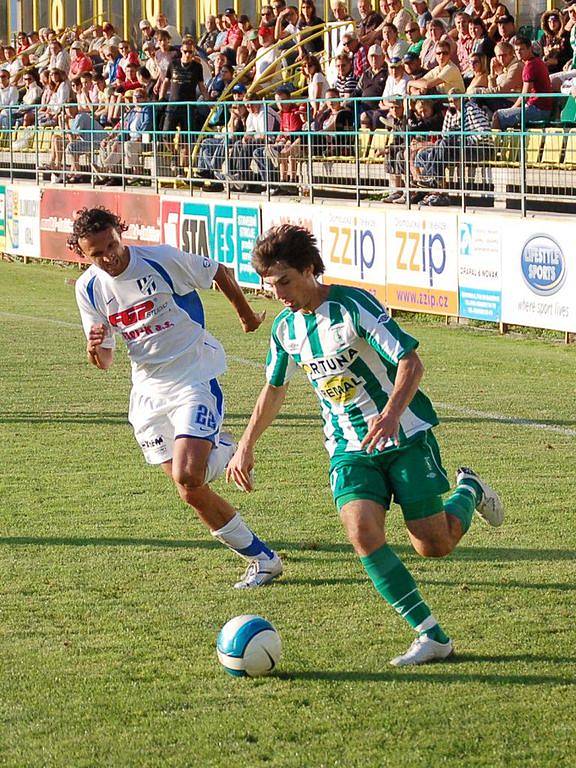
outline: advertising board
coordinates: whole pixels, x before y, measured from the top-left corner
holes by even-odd
[[[39,187],[32,185],[11,185],[5,188],[5,251],[10,254],[37,258],[41,256],[40,230],[40,204],[41,192]]]
[[[509,220],[497,219],[480,215],[474,216],[458,216],[459,245],[458,260],[459,316],[474,319],[499,322],[501,318],[501,296],[502,286],[501,263],[501,250],[502,230],[509,225]]]

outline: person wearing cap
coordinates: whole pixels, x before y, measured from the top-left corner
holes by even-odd
[[[75,41],[70,47],[71,62],[70,63],[69,75],[71,78],[79,76],[81,73],[86,72],[93,71],[94,65],[92,60],[84,51],[82,43]]]
[[[260,87],[265,91],[276,87],[282,80],[282,63],[281,52],[275,45],[275,35],[273,27],[263,25],[258,28],[258,39],[259,45],[254,62],[254,83],[257,87],[261,78],[265,78]]]
[[[409,78],[404,69],[404,64],[402,58],[398,57],[393,57],[388,61],[389,73],[379,106],[379,110],[389,110],[393,104],[398,98],[402,98],[406,95]]]
[[[428,5],[427,0],[411,0],[411,5],[415,19],[419,27],[422,36],[426,35],[427,26],[428,22],[432,20],[432,14]]]
[[[182,44],[182,38],[176,26],[169,24],[167,17],[163,12],[159,12],[155,19],[155,29],[158,31],[165,31],[169,33],[173,45],[178,46]]]
[[[140,37],[140,41],[139,52],[140,56],[144,56],[144,50],[146,45],[150,42],[155,43],[156,40],[155,35],[155,31],[151,24],[148,20],[144,19],[139,22]]]
[[[497,31],[492,36],[493,42],[507,42],[513,46],[516,33],[515,21],[513,16],[509,14],[504,14],[498,18],[496,25]]]
[[[381,46],[388,62],[393,58],[402,58],[408,50],[409,45],[406,41],[399,38],[397,27],[392,23],[385,23],[381,30],[382,39]]]
[[[441,39],[436,43],[435,50],[437,62],[437,66],[432,69],[421,78],[409,82],[408,87],[408,93],[415,94],[425,94],[435,89],[437,93],[443,94],[453,91],[462,93],[466,90],[460,69],[450,60],[451,48],[447,39]]]
[[[417,53],[408,51],[403,58],[403,63],[405,72],[410,80],[415,80],[425,76],[426,71],[422,66],[421,59]]]
[[[373,44],[368,51],[368,56],[369,68],[363,73],[358,82],[357,86],[356,95],[364,100],[359,105],[361,127],[373,128],[375,124],[375,120],[373,114],[377,110],[378,100],[382,97],[388,76],[388,68],[385,62],[383,51],[379,44]]]

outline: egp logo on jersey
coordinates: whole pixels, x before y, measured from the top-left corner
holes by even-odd
[[[530,290],[539,295],[543,296],[552,295],[560,290],[566,280],[566,261],[562,249],[554,239],[544,234],[533,235],[524,245],[521,254],[521,265],[523,277]]]

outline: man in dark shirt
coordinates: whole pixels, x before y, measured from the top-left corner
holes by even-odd
[[[357,25],[358,36],[362,45],[371,45],[374,41],[374,32],[384,21],[383,17],[372,8],[371,0],[358,0],[357,6],[360,17],[360,20]]]
[[[160,100],[164,99],[168,93],[168,105],[166,109],[163,126],[164,140],[169,148],[173,149],[173,134],[178,126],[183,131],[199,131],[197,116],[196,105],[182,102],[195,102],[197,98],[197,88],[204,99],[208,100],[208,92],[203,81],[203,69],[192,43],[187,41],[181,46],[181,59],[174,60],[168,67],[167,73],[160,90]],[[184,141],[180,140],[180,161],[182,166],[187,167],[188,142],[195,142],[197,137],[193,136]]]
[[[426,74],[426,70],[422,66],[421,60],[419,55],[413,51],[409,51],[403,56],[404,70],[411,80],[421,79]]]
[[[361,97],[366,100],[359,105],[362,126],[372,127],[372,122],[367,114],[372,111],[377,110],[378,102],[382,95],[388,74],[388,68],[385,63],[383,51],[380,45],[374,44],[368,49],[368,56],[369,68],[362,75],[357,86],[356,95]]]

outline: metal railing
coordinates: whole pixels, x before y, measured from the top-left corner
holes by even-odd
[[[49,183],[128,186],[135,185],[189,189],[190,193],[220,191],[229,196],[248,192],[313,198],[319,195],[365,201],[392,200],[411,206],[437,198],[431,204],[515,206],[523,212],[534,206],[560,211],[576,200],[576,125],[554,123],[530,125],[522,108],[517,129],[498,130],[491,127],[491,108],[501,104],[503,96],[454,94],[447,96],[410,96],[400,100],[395,120],[383,109],[379,99],[353,99],[332,101],[320,100],[315,106],[300,99],[282,101],[300,109],[305,127],[288,135],[278,128],[278,105],[271,100],[221,102],[216,112],[211,102],[139,104],[140,120],[128,104],[118,105],[118,126],[106,129],[99,124],[100,107],[94,107],[77,119],[74,104],[52,113],[41,107],[5,107],[0,113],[0,176],[11,180],[24,179]],[[421,113],[430,105],[445,112],[447,99],[457,115],[449,132],[441,130],[441,121],[432,132],[405,119],[419,101]],[[240,110],[257,103],[265,129],[259,134],[234,130],[231,119]],[[469,130],[467,111],[481,109],[486,113],[482,130]],[[323,130],[317,113],[333,109]],[[563,98],[556,94],[548,97],[555,102]],[[206,115],[213,113],[207,126]]]

